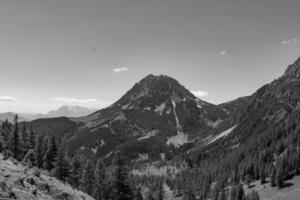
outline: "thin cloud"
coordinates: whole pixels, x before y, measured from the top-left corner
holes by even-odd
[[[18,102],[18,99],[14,97],[6,96],[0,96],[0,102],[7,103],[14,103]]]
[[[127,71],[130,69],[126,67],[122,67],[120,68],[116,68],[112,70],[116,73],[125,72],[123,71]]]
[[[93,98],[83,99],[74,98],[64,97],[54,97],[53,100],[61,103],[67,105],[74,105],[88,107],[96,108],[103,107],[109,104],[105,103],[104,102]]]
[[[282,41],[282,44],[286,45],[293,44],[300,42],[300,39],[294,38],[291,39]]]
[[[200,90],[196,90],[198,91],[191,91],[195,96],[199,98],[208,96],[208,93],[204,91]]]
[[[227,54],[227,51],[225,50],[221,51],[220,50],[220,54],[223,56]]]

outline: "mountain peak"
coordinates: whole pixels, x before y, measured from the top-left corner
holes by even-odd
[[[295,77],[300,77],[300,56],[293,64],[289,65],[285,72],[285,75],[292,76],[292,77],[297,76]]]
[[[169,76],[165,75],[156,75],[150,74],[134,85],[133,88],[128,91],[117,103],[122,105],[127,104],[133,100],[135,100],[142,97],[152,97],[156,99],[160,99],[162,101],[171,98],[182,99],[186,98],[195,99],[197,98],[187,89],[182,85],[175,79]]]

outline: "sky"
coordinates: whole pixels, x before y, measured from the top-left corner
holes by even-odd
[[[99,108],[105,107],[118,99],[137,82],[148,74],[164,74],[175,78],[187,88],[206,101],[218,104],[243,96],[250,95],[263,85],[280,76],[288,66],[300,57],[300,0],[295,0],[145,0],[0,0],[0,112],[9,112],[44,113],[61,105],[76,105]]]

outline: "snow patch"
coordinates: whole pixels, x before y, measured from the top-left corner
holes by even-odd
[[[138,154],[139,157],[135,160],[136,162],[148,160],[149,158],[148,154]]]
[[[231,135],[231,133],[236,127],[236,125],[228,129],[217,135],[211,140],[206,144],[208,145],[220,139],[221,138],[222,138],[229,135],[230,133]]]
[[[94,148],[92,148],[91,150],[95,155],[97,153],[97,149],[99,148],[96,147]]]
[[[155,112],[159,113],[159,115],[163,115],[162,114],[164,111],[166,107],[166,103],[162,103],[162,104],[156,107]]]
[[[126,117],[124,113],[122,112],[120,112],[119,115],[116,116],[113,121],[122,121],[126,120]]]
[[[173,110],[176,123],[177,135],[175,136],[169,137],[167,141],[167,145],[171,145],[172,144],[177,148],[178,148],[186,143],[188,143],[188,136],[184,134],[184,133],[180,124],[178,117],[176,113],[176,103],[173,98],[171,101],[173,106]]]
[[[142,136],[143,137],[138,138],[138,141],[145,140],[155,136],[159,133],[159,130],[152,130],[154,131],[147,132],[146,135]]]
[[[160,153],[161,159],[163,161],[165,161],[165,153]]]
[[[151,111],[151,107],[146,107],[142,110]]]
[[[219,126],[221,122],[222,124],[223,120],[221,119],[219,119],[215,121],[209,121],[209,119],[206,123],[207,125],[212,127],[215,128]]]
[[[195,102],[198,108],[202,109],[202,107],[205,103],[201,100],[198,98],[195,100]]]
[[[105,145],[106,144],[104,140],[102,138],[101,141],[100,145],[101,147]]]

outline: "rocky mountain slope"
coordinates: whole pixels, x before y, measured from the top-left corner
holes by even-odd
[[[34,168],[28,169],[17,162],[10,160],[3,160],[3,157],[0,153],[0,199],[33,200],[62,200],[66,199],[71,200],[93,200],[95,199],[86,194],[74,189],[70,186],[63,183],[55,178],[49,176],[44,172]]]
[[[139,153],[147,153],[152,158],[154,157],[159,158],[161,153],[173,153],[179,149],[192,145],[194,141],[200,140],[208,135],[215,134],[216,130],[222,130],[231,126],[232,121],[229,114],[221,108],[215,105],[206,102],[196,97],[173,78],[166,76],[159,76],[149,75],[139,82],[115,103],[109,107],[96,112],[88,116],[79,118],[69,118],[41,119],[31,122],[39,133],[54,135],[64,138],[70,145],[73,149],[93,157],[109,157],[113,152],[117,146],[121,147],[127,154],[130,158],[136,158]]]
[[[248,106],[246,106],[245,112],[241,116],[239,122],[233,133],[240,141],[247,140],[248,137],[254,137],[266,131],[285,128],[283,129],[291,131],[295,130],[296,126],[299,122],[300,114],[300,59],[299,59],[290,65],[282,76],[270,83],[265,85],[256,91],[249,99]]]

